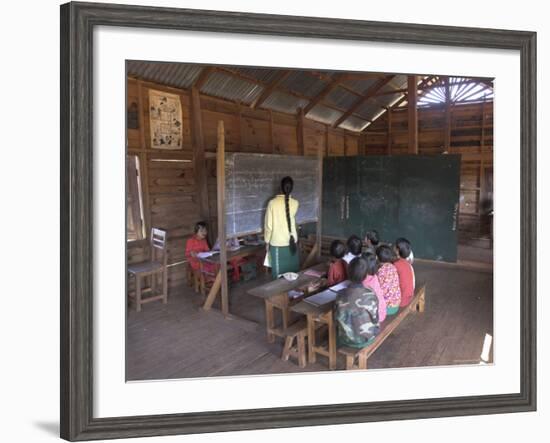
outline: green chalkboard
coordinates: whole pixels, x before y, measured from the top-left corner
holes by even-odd
[[[460,155],[449,155],[427,156],[379,156],[331,157],[324,159],[323,184],[323,234],[328,236],[347,237],[353,233],[363,237],[368,230],[377,229],[383,241],[392,242],[398,237],[405,237],[412,242],[415,257],[452,262],[457,259],[457,227],[460,175]]]

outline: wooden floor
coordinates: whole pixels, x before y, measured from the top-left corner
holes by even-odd
[[[240,318],[224,319],[214,305],[213,311],[205,312],[200,309],[202,298],[187,287],[170,292],[168,305],[157,302],[145,305],[140,314],[129,308],[127,323],[127,380],[139,380],[320,371],[328,370],[324,357],[318,357],[318,362],[301,370],[294,362],[284,362],[280,359],[282,339],[270,345],[265,338],[264,306],[262,301],[246,294],[246,290],[268,280],[268,275],[261,279],[232,286],[230,294],[230,311]],[[415,263],[417,281],[427,281],[426,311],[422,314],[409,316],[369,359],[369,369],[430,366],[435,365],[479,364],[485,334],[493,334],[493,273],[486,270],[456,269],[431,263]],[[337,368],[342,369],[344,362],[339,360]]]

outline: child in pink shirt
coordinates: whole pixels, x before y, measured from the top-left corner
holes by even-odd
[[[366,253],[363,257],[367,264],[367,275],[363,282],[364,287],[372,289],[376,295],[378,299],[379,307],[379,322],[382,323],[386,317],[386,302],[384,298],[383,292],[376,274],[378,269],[378,265],[376,256],[371,253]]]
[[[393,251],[391,247],[386,245],[382,245],[377,248],[377,255],[381,265],[377,273],[378,279],[383,292],[387,307],[387,315],[393,315],[397,313],[399,309],[401,301],[401,292],[398,273],[396,268],[393,263],[396,259]]]

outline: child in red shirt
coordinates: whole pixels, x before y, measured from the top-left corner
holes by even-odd
[[[193,270],[198,271],[200,267],[199,259],[197,257],[197,253],[210,251],[210,248],[206,239],[208,232],[206,222],[197,222],[194,228],[194,235],[187,240],[185,252],[185,256],[188,260],[190,265]],[[214,272],[216,267],[212,264],[203,262],[203,269],[208,272]]]
[[[409,241],[404,238],[398,238],[395,243],[395,251],[399,258],[398,260],[393,263],[399,275],[399,283],[401,291],[401,299],[400,308],[408,305],[414,296],[415,280],[415,276],[413,267],[407,259],[411,253],[411,246]]]
[[[338,240],[334,240],[331,244],[330,251],[333,260],[331,261],[327,276],[328,281],[327,282],[328,286],[332,286],[337,284],[347,279],[347,265],[343,258],[346,252],[346,247],[342,242]]]

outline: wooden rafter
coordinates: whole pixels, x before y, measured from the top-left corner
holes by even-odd
[[[195,88],[199,91],[206,82],[210,74],[215,71],[215,67],[204,67],[197,78],[195,80],[190,89]]]
[[[269,84],[265,85],[262,94],[255,100],[253,102],[250,106],[252,109],[256,109],[257,107],[261,106],[264,101],[269,97],[282,81],[283,81],[290,75],[291,71],[289,70],[285,70],[279,72],[276,76]]]
[[[383,87],[389,83],[396,75],[389,75],[384,78],[379,80],[372,86],[366,91],[365,95],[355,102],[350,109],[346,112],[333,123],[331,127],[337,127],[357,110],[361,106],[375,94]]]
[[[336,74],[329,82],[321,92],[310,101],[303,111],[305,115],[314,107],[318,104],[322,102],[340,83],[343,80],[344,76],[343,74]]]

